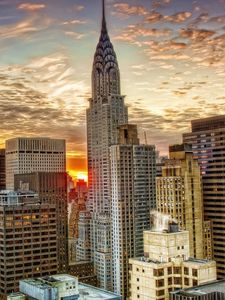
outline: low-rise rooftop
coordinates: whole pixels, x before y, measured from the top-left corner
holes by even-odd
[[[216,281],[205,284],[182,290],[173,292],[173,294],[177,294],[187,296],[195,296],[206,295],[215,292],[220,292],[225,294],[225,280],[220,280],[222,281]]]

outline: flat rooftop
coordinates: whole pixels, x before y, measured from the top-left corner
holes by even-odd
[[[215,263],[214,262],[213,260],[202,259],[198,259],[190,257],[186,260],[183,261],[186,263],[198,265],[202,265],[211,263]],[[142,257],[131,258],[131,260],[135,260],[140,262],[156,264],[165,264],[169,263],[165,261],[154,260],[147,257],[142,256]],[[176,259],[175,256],[174,259]]]
[[[95,287],[80,283],[79,284],[78,288],[79,292],[79,300],[106,300],[110,299],[115,300],[120,300],[122,299],[121,296],[117,295],[113,293],[96,288]]]
[[[219,280],[221,281],[216,281],[205,284],[198,286],[190,288],[189,288],[175,292],[172,293],[174,294],[190,296],[197,296],[204,295],[215,292],[220,292],[225,294],[225,280]]]

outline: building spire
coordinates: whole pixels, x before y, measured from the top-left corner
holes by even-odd
[[[105,13],[105,0],[102,0],[102,32],[107,32],[106,20]]]

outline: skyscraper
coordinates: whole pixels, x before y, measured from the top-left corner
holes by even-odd
[[[183,137],[184,142],[191,144],[194,155],[198,159],[201,170],[203,185],[203,195],[204,215],[206,220],[211,220],[212,224],[213,242],[214,258],[217,262],[218,278],[225,278],[225,115],[195,120],[191,122],[193,132],[184,134]]]
[[[31,277],[47,276],[57,272],[57,240],[56,221],[57,219],[55,205],[47,203],[41,203],[40,198],[32,192],[26,192],[2,191],[0,194],[0,251],[1,255],[0,266],[0,299],[6,299],[7,294],[18,290],[20,280],[24,278]]]
[[[6,188],[10,190],[14,190],[14,174],[23,174],[35,172],[39,171],[42,172],[66,172],[66,161],[65,154],[66,156],[65,144],[65,140],[52,139],[46,138],[15,138],[6,141]]]
[[[6,187],[6,174],[5,157],[5,149],[0,149],[0,190],[4,190]]]
[[[190,256],[200,259],[204,257],[203,228],[203,209],[202,190],[202,186],[200,170],[197,159],[194,159],[190,145],[175,145],[170,147],[170,159],[166,160],[162,168],[162,176],[156,178],[157,210],[162,213],[170,215],[177,220],[181,229],[189,231],[190,245]]]
[[[120,74],[116,54],[108,34],[107,30],[105,14],[105,2],[102,0],[102,25],[100,38],[96,50],[94,58],[92,74],[92,97],[89,101],[89,107],[87,110],[87,133],[88,155],[88,170],[89,184],[88,205],[89,209],[92,214],[91,229],[92,241],[92,254],[100,286],[107,289],[111,289],[111,253],[110,230],[110,168],[109,147],[118,142],[118,136],[117,129],[118,125],[128,123],[127,108],[124,103],[124,96],[121,95],[120,84]]]
[[[56,221],[57,243],[57,254],[58,272],[66,272],[68,269],[68,222],[67,199],[67,174],[64,172],[34,172],[36,173],[25,174],[21,174],[15,175],[14,182],[16,189],[25,189],[31,190],[38,193],[40,202],[54,205],[56,212]]]
[[[129,290],[129,258],[142,256],[144,255],[143,244],[143,231],[150,229],[150,211],[156,207],[155,194],[156,158],[155,147],[148,145],[140,145],[137,133],[137,125],[129,125],[123,125],[119,126],[119,140],[118,145],[110,146],[111,164],[111,189],[112,201],[111,205],[112,235],[112,279],[114,292],[122,295],[124,300],[127,298]]]

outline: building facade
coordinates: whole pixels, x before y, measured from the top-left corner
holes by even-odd
[[[14,174],[25,174],[39,171],[42,172],[66,172],[66,151],[65,140],[52,139],[46,138],[14,138],[6,141],[6,188],[9,190],[14,190]]]
[[[137,133],[137,125],[123,125],[119,127],[119,140],[118,145],[111,146],[110,150],[111,166],[111,193],[112,197],[111,208],[112,254],[112,279],[114,292],[120,294],[126,299],[129,291],[129,258],[139,256],[143,256],[143,231],[150,229],[150,211],[156,207],[155,194],[155,182],[156,170],[155,147],[147,145],[140,145]]]
[[[204,258],[204,234],[203,209],[202,190],[202,186],[200,170],[197,159],[194,159],[190,145],[176,145],[169,148],[170,159],[166,160],[162,168],[162,176],[156,178],[157,202],[157,210],[162,213],[167,214],[176,219],[181,229],[189,231],[190,256],[201,259]]]
[[[198,159],[202,175],[203,189],[203,194],[204,216],[206,221],[210,221],[212,225],[213,248],[214,258],[217,263],[218,278],[225,278],[225,116],[217,116],[209,118],[196,120],[192,121],[192,132],[183,135],[184,142],[192,145],[192,149],[195,157]]]
[[[0,190],[5,190],[6,186],[6,174],[5,157],[5,149],[0,149]]]
[[[56,215],[55,204],[41,203],[38,195],[31,192],[22,193],[12,192],[1,192],[0,194],[0,250],[1,254],[0,267],[0,299],[6,299],[7,294],[18,290],[19,286],[19,280],[28,277],[48,276],[57,272],[57,248]]]
[[[87,134],[88,156],[88,175],[89,181],[88,210],[92,213],[91,232],[91,238],[92,256],[100,287],[107,289],[111,289],[111,250],[110,227],[111,225],[110,212],[111,203],[110,198],[110,190],[111,186],[110,177],[110,168],[109,147],[114,144],[117,144],[118,140],[117,126],[128,122],[127,109],[124,103],[124,96],[121,95],[120,82],[120,74],[116,54],[108,34],[107,29],[105,15],[105,4],[103,0],[103,13],[101,33],[98,45],[97,46],[94,58],[92,74],[92,97],[89,101],[89,107],[87,110]]]
[[[68,269],[68,222],[67,199],[67,173],[61,172],[34,172],[36,173],[15,175],[14,180],[16,190],[31,190],[38,193],[41,203],[51,204],[55,206],[56,211],[57,239],[57,250],[58,272],[66,272]]]
[[[129,300],[165,300],[169,299],[169,293],[175,290],[188,287],[196,286],[200,284],[216,280],[216,263],[213,261],[189,258],[190,253],[189,248],[189,231],[178,231],[178,226],[169,224],[168,229],[160,232],[154,231],[144,231],[144,256],[142,257],[131,259],[129,260],[130,266],[130,291]]]

